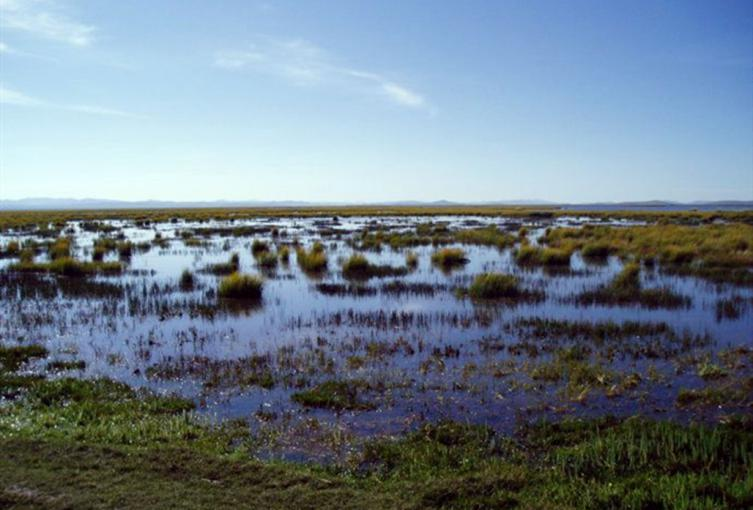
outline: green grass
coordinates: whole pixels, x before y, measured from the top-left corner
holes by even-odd
[[[623,421],[609,418],[526,425],[513,437],[502,436],[487,427],[449,422],[425,424],[408,434],[369,441],[342,465],[325,466],[252,461],[247,452],[255,445],[246,425],[235,421],[213,427],[191,413],[192,403],[173,396],[160,396],[108,380],[65,379],[30,382],[26,395],[0,410],[0,506],[15,508],[174,508],[199,509],[232,508],[354,508],[362,509],[425,508],[469,509],[473,508],[632,509],[658,508],[675,509],[749,508],[753,501],[753,436],[749,421],[732,420],[715,426],[681,425],[635,418]],[[353,407],[353,383],[330,381],[315,387],[315,395],[299,397],[315,406]]]
[[[351,410],[366,410],[373,409],[375,405],[363,401],[359,398],[358,383],[353,381],[340,381],[332,380],[321,383],[310,390],[294,393],[290,398],[295,402],[307,407],[332,409],[336,411]]]
[[[218,289],[218,294],[221,298],[255,300],[261,299],[263,283],[259,277],[252,275],[238,273],[236,272],[226,277],[221,280]]]
[[[514,298],[520,295],[519,281],[515,276],[502,273],[484,273],[475,277],[468,290],[469,295],[473,298],[478,299],[489,299]]]
[[[0,211],[0,229],[39,229],[39,225],[60,224],[69,221],[79,221],[126,220],[155,223],[169,221],[175,217],[188,222],[231,219],[238,220],[263,217],[288,218],[304,217],[399,216],[417,216],[428,217],[446,215],[458,216],[475,215],[490,217],[500,216],[527,219],[553,218],[573,215],[572,211],[555,207],[458,205],[454,206],[378,206],[304,207],[227,208],[142,209],[63,210],[57,211]],[[639,221],[660,222],[664,225],[709,225],[716,220],[753,224],[753,211],[668,211],[645,210],[641,211],[578,211],[578,215],[595,219],[608,218],[624,218]]]

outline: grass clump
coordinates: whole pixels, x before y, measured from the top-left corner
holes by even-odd
[[[287,246],[282,246],[278,251],[278,256],[280,260],[283,264],[289,264],[290,250]]]
[[[273,269],[277,267],[278,261],[277,255],[269,251],[264,251],[255,256],[257,265],[264,269]]]
[[[228,262],[211,264],[205,267],[204,271],[217,275],[229,275],[238,272],[240,267],[240,259],[238,253],[232,253]]]
[[[346,278],[355,279],[366,279],[374,277],[379,277],[400,276],[404,275],[409,271],[404,267],[393,267],[389,265],[379,265],[370,263],[364,255],[357,253],[350,256],[343,264],[343,274]]]
[[[339,411],[350,410],[368,410],[376,408],[373,404],[364,402],[358,398],[358,386],[357,382],[351,381],[343,381],[332,380],[321,383],[310,390],[294,393],[290,398],[295,402],[306,407],[323,408]]]
[[[715,406],[732,407],[742,407],[753,405],[753,377],[719,386],[713,386],[697,389],[690,389],[682,388],[678,393],[676,400],[676,405],[682,408]]]
[[[581,250],[585,258],[589,253],[602,257],[612,254],[643,261],[647,263],[660,262],[663,270],[673,273],[695,276],[713,281],[746,285],[753,284],[753,231],[753,225],[733,222],[723,224],[703,223],[697,221],[691,225],[681,225],[665,222],[648,225],[626,227],[592,226],[548,229],[544,241],[551,247],[574,247]]]
[[[179,288],[183,291],[189,291],[193,289],[195,284],[195,280],[194,275],[189,269],[184,269],[181,275],[179,282]]]
[[[478,299],[490,299],[513,298],[518,297],[521,293],[518,279],[512,275],[501,273],[484,273],[475,277],[468,290],[468,294],[473,298]]]
[[[15,372],[25,363],[34,358],[42,358],[47,356],[48,352],[46,348],[40,345],[26,345],[24,346],[0,346],[0,368],[5,371],[11,372]]]
[[[218,294],[221,298],[254,300],[261,299],[263,283],[259,277],[252,275],[238,273],[236,272],[222,279],[218,289]]]
[[[267,242],[255,239],[252,244],[251,250],[254,257],[256,257],[263,253],[271,251],[269,245]]]
[[[482,228],[466,229],[457,231],[454,235],[456,242],[466,244],[488,246],[494,246],[500,249],[511,246],[515,243],[515,236],[504,232],[494,225]]]
[[[296,256],[298,264],[303,271],[311,273],[317,273],[326,271],[328,263],[328,258],[321,243],[314,243],[311,249],[307,251],[304,247],[298,247],[296,250]]]
[[[50,244],[48,248],[48,255],[51,260],[66,258],[71,258],[71,253],[72,241],[70,238],[62,237],[57,239]]]
[[[433,264],[443,269],[450,269],[462,266],[468,263],[469,261],[464,250],[457,248],[443,248],[434,252],[431,257],[431,260]]]
[[[405,256],[406,265],[409,269],[413,270],[418,267],[419,259],[418,254],[413,251],[408,251]]]
[[[571,249],[549,248],[545,248],[529,245],[524,245],[519,248],[515,255],[517,263],[522,266],[569,266],[572,253]]]

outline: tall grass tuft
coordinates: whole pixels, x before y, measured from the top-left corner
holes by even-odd
[[[328,258],[325,252],[322,244],[317,242],[312,247],[309,251],[302,247],[298,247],[296,250],[296,256],[298,264],[302,270],[312,273],[322,272],[327,269],[328,262]]]
[[[520,293],[519,282],[515,276],[502,273],[484,273],[477,276],[469,288],[468,293],[472,298],[481,299],[488,299],[511,298],[517,297]]]
[[[431,259],[433,264],[442,268],[448,269],[464,265],[469,261],[464,251],[459,248],[443,248],[438,250],[432,254]]]
[[[259,277],[252,275],[238,273],[236,272],[222,279],[218,289],[218,294],[221,298],[254,300],[261,299],[263,283]]]

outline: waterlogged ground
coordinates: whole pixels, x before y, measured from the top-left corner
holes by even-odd
[[[43,344],[50,356],[24,366],[25,373],[54,369],[67,376],[109,378],[194,399],[199,412],[213,420],[242,419],[257,433],[259,455],[296,459],[341,457],[361,438],[400,433],[424,423],[446,419],[485,425],[508,433],[524,422],[575,416],[631,415],[714,422],[733,414],[750,414],[753,373],[753,288],[665,271],[661,264],[641,264],[640,286],[680,296],[681,303],[669,307],[646,302],[588,304],[578,297],[613,281],[626,263],[615,255],[585,259],[577,249],[566,265],[520,265],[515,257],[524,236],[533,247],[548,228],[580,226],[590,222],[622,228],[634,222],[570,217],[534,219],[450,216],[271,219],[136,224],[132,221],[102,221],[96,226],[72,221],[45,234],[7,230],[0,238],[0,244],[54,241],[59,235],[72,238],[71,257],[91,261],[95,240],[106,237],[134,243],[131,256],[108,250],[103,261],[123,260],[123,274],[71,276],[13,269],[19,258],[9,255],[0,260],[0,344]],[[216,294],[222,276],[209,271],[211,265],[225,263],[237,252],[240,272],[263,276],[262,300],[227,300]],[[516,275],[525,297],[498,301],[463,297],[476,276],[490,271]],[[355,252],[363,253],[371,263],[400,268],[397,275],[354,279],[343,276],[342,263]],[[513,241],[502,247],[459,242],[455,233],[493,225]],[[320,241],[329,260],[326,271],[310,273],[298,266],[295,246],[309,247]],[[266,242],[272,255],[288,245],[290,259],[263,270],[252,253],[252,242]],[[468,264],[443,269],[432,263],[432,253],[447,246],[464,249]],[[390,246],[389,237],[418,230],[442,239],[436,245]],[[193,286],[179,284],[185,269],[193,274]],[[50,255],[38,248],[33,262],[44,263]],[[406,266],[406,253],[416,254],[417,266]]]

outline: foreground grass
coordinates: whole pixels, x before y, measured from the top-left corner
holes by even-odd
[[[500,436],[487,427],[447,422],[424,425],[404,436],[370,440],[341,465],[327,466],[253,461],[254,442],[245,423],[233,421],[213,427],[192,413],[192,402],[173,396],[161,396],[109,380],[49,379],[19,375],[19,367],[46,354],[40,347],[3,348],[1,375],[6,381],[0,390],[9,399],[0,409],[0,508],[65,508],[145,508],[348,508],[371,509],[414,508],[559,508],[563,509],[632,508],[702,509],[749,508],[753,503],[753,424],[737,418],[714,426],[680,425],[637,418],[622,420],[607,418],[588,421],[576,420],[527,426],[511,437]],[[341,401],[348,389],[334,384],[317,388],[313,403]]]

